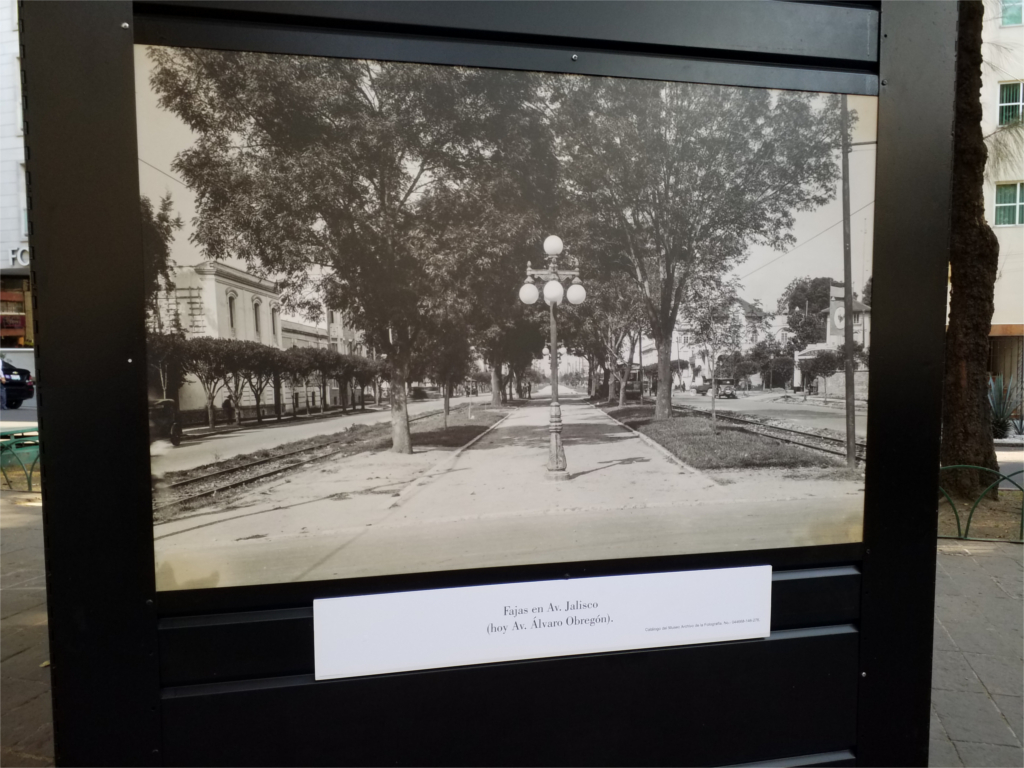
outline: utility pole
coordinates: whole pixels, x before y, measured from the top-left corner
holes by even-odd
[[[851,239],[849,162],[849,119],[847,97],[844,93],[841,99],[841,149],[844,271],[844,339],[846,410],[846,442],[847,464],[850,469],[856,469],[855,379],[853,350],[854,344]]]

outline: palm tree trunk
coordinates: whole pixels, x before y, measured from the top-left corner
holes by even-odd
[[[984,7],[980,0],[960,0],[955,105],[950,265],[951,292],[946,340],[943,391],[942,438],[940,457],[941,465],[967,464],[998,469],[991,430],[991,410],[987,399],[989,338],[994,307],[994,286],[998,268],[999,243],[986,221],[983,192],[984,170],[988,154],[981,127],[982,110],[980,100],[982,55],[981,50]],[[976,470],[959,470],[942,473],[943,488],[966,497],[977,495],[991,480]]]

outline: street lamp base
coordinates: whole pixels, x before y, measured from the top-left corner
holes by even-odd
[[[553,400],[550,407],[549,416],[549,431],[550,437],[549,458],[547,466],[549,473],[566,472],[567,464],[561,438],[562,424],[560,405],[557,400]]]
[[[566,469],[556,470],[548,469],[545,474],[546,479],[552,481],[564,481],[572,478]]]

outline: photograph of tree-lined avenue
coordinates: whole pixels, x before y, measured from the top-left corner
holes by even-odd
[[[861,541],[870,328],[876,100],[870,97],[364,60],[135,46],[143,257],[145,261],[153,512],[158,589],[173,590],[514,565],[847,543]]]

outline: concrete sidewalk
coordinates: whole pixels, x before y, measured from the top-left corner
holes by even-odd
[[[1014,544],[941,540],[938,551],[931,760],[931,766],[1021,766],[1024,760],[1020,742],[1024,736],[1021,657],[1024,610],[1022,599],[1022,546]],[[41,508],[38,494],[0,492],[0,715],[0,766],[44,766],[53,764],[52,729],[49,686],[48,652],[43,569]]]
[[[937,567],[930,766],[1024,766],[1024,717],[1022,713],[1024,633],[1024,603],[1022,599],[1022,546],[1014,544],[939,540]]]
[[[0,495],[0,766],[44,766],[53,764],[52,724],[49,658],[42,529],[42,508],[39,494],[4,491]]]

